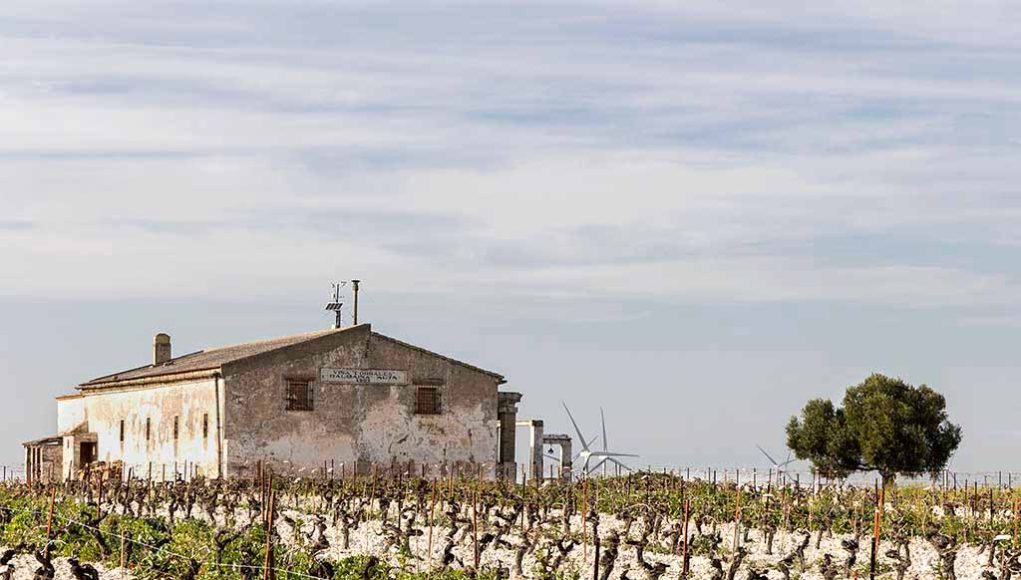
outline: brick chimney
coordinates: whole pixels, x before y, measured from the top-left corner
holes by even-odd
[[[171,342],[171,338],[168,334],[162,333],[154,335],[153,344],[153,366],[160,365],[172,359]]]

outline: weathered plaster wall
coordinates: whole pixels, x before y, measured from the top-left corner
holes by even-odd
[[[85,421],[85,412],[84,401],[82,397],[74,397],[68,398],[62,397],[57,400],[57,434],[61,434],[74,428]]]
[[[82,440],[95,441],[94,437],[82,437],[82,433],[77,437],[70,433],[75,429],[83,425],[87,419],[85,410],[84,397],[80,396],[61,397],[57,399],[57,435],[63,435],[61,446],[62,450],[60,467],[62,479],[72,477],[74,466],[82,464],[77,444]]]
[[[184,382],[167,383],[144,388],[108,389],[86,394],[82,400],[90,434],[94,433],[98,441],[98,459],[103,462],[123,461],[126,469],[134,469],[135,476],[146,477],[151,462],[153,478],[162,478],[164,470],[168,479],[173,477],[175,465],[178,473],[184,474],[185,466],[196,466],[198,475],[217,476],[217,436],[216,378]],[[203,435],[203,416],[208,415],[208,433]],[[178,437],[175,441],[173,430],[175,416],[178,418]],[[120,423],[123,419],[125,428],[124,441],[120,442]],[[150,420],[150,438],[146,440],[146,419]]]
[[[498,378],[374,334],[370,342],[368,368],[407,369],[413,382],[440,383],[442,415],[413,415],[415,404],[415,386],[392,388],[386,403],[368,407],[363,425],[363,446],[373,461],[388,461],[392,453],[398,461],[412,459],[418,454],[431,464],[446,461],[463,461],[486,464],[491,468],[497,462],[499,426],[497,412]],[[396,419],[396,429],[386,426]]]
[[[315,470],[331,459],[338,472],[342,462],[348,472],[356,465],[363,470],[373,464],[390,465],[392,461],[434,464],[464,462],[495,463],[497,442],[497,378],[375,335],[366,326],[224,367],[225,391],[225,458],[230,475],[245,475],[261,459],[278,471]],[[408,385],[344,385],[320,381],[321,368],[407,370]],[[312,379],[314,411],[286,411],[286,378]],[[414,415],[416,380],[436,383],[441,392],[441,415],[430,416]]]

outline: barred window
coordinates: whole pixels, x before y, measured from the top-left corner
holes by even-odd
[[[307,380],[286,379],[286,410],[293,411],[313,411],[313,393],[311,381]]]
[[[179,417],[175,415],[173,422],[173,438],[176,442],[179,438]]]
[[[145,439],[147,442],[150,441],[151,435],[151,420],[150,418],[146,418],[145,431]]]
[[[125,437],[125,422],[124,420],[120,420],[119,425],[119,441],[120,443],[124,443]]]
[[[436,387],[418,386],[416,392],[416,404],[415,413],[421,415],[435,415],[440,414],[440,390]]]
[[[202,419],[202,427],[203,439],[207,439],[209,430],[209,417],[208,413],[204,413]]]

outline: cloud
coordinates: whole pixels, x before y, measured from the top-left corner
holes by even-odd
[[[34,229],[36,226],[35,222],[20,220],[0,220],[0,231],[20,232]]]
[[[1007,261],[1018,241],[1016,138],[1021,77],[1013,73],[1016,38],[1003,23],[1008,7],[941,3],[921,9],[865,6],[851,14],[842,5],[684,3],[444,6],[296,3],[135,5],[113,0],[46,11],[16,0],[1,7],[0,176],[0,210],[32,228],[0,227],[0,247],[10,259],[6,295],[42,294],[70,273],[83,293],[172,293],[223,298],[242,281],[282,295],[343,269],[359,268],[386,285],[414,278],[420,291],[581,295],[687,301],[861,301],[899,305],[1011,304],[1019,271]],[[160,280],[165,255],[176,270],[174,284]]]

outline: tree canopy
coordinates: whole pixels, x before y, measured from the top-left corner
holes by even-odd
[[[856,471],[878,471],[885,482],[892,482],[896,475],[936,474],[944,468],[961,441],[961,428],[949,422],[944,396],[925,385],[912,386],[899,379],[873,374],[860,384],[847,388],[841,407],[836,407],[830,400],[816,399],[807,402],[799,417],[791,417],[786,429],[788,446],[798,459],[809,460],[817,472],[825,477],[842,478]]]

